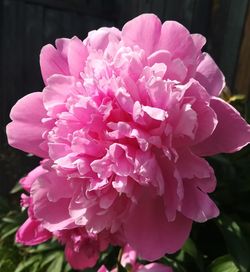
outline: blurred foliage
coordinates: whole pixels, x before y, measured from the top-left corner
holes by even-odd
[[[234,154],[222,154],[207,159],[214,169],[217,177],[218,184],[216,190],[211,196],[217,204],[221,212],[218,218],[203,224],[194,223],[191,235],[181,250],[175,254],[165,256],[159,261],[172,267],[177,272],[245,272],[250,271],[250,175],[249,171],[250,159],[250,147],[248,146],[241,151]],[[14,236],[17,229],[26,217],[26,212],[20,210],[18,201],[20,188],[19,186],[15,186],[8,197],[0,199],[0,271],[9,272],[74,272],[66,263],[64,258],[63,247],[54,240],[48,242],[34,247],[25,247],[14,243]],[[109,269],[116,266],[120,272],[131,270],[123,267],[116,261],[119,260],[119,248],[109,247],[109,249],[101,255],[96,267],[83,271],[90,272],[97,271],[99,267],[103,264]],[[223,94],[223,98],[229,102],[240,111],[245,118],[250,122],[250,102],[246,101],[245,97],[237,95],[232,97],[227,90]],[[10,159],[14,160],[12,154]],[[15,160],[10,163],[15,164]]]

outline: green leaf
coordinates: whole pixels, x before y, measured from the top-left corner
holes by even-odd
[[[64,261],[64,257],[63,252],[60,252],[60,255],[48,266],[47,271],[48,272],[61,272],[62,270],[63,263]]]
[[[217,222],[226,242],[228,250],[230,254],[240,269],[240,271],[245,272],[249,271],[250,265],[250,251],[247,243],[242,233],[239,225],[234,221],[228,217],[224,215],[221,215]]]
[[[174,260],[168,257],[164,256],[165,257],[161,258],[160,262],[164,264],[173,268],[174,268],[174,271],[177,272],[187,272],[186,270],[178,260]]]
[[[41,272],[40,267],[40,261],[38,261],[34,263],[33,264],[31,268],[29,268],[29,272]]]
[[[214,260],[209,267],[209,272],[236,272],[240,271],[235,264],[231,256],[229,255],[224,255],[226,256],[222,256]]]
[[[35,263],[36,262],[41,260],[42,256],[38,255],[34,255],[36,256],[33,256],[29,258],[28,259],[21,262],[19,264],[16,268],[14,272],[20,272],[25,271],[25,269],[29,267]]]
[[[195,261],[200,271],[204,271],[204,266],[203,262],[202,257],[196,247],[195,243],[189,238],[184,245],[182,249],[183,249],[183,251],[190,255]]]
[[[72,270],[69,264],[67,263],[64,268],[63,272],[68,272],[72,271]]]
[[[32,254],[40,253],[48,251],[52,251],[57,250],[63,248],[57,244],[59,243],[57,243],[52,240],[49,241],[49,242],[41,244],[35,247],[27,247],[26,249],[27,253]]]
[[[60,257],[62,253],[61,251],[55,251],[55,252],[47,254],[47,255],[43,257],[43,260],[41,264],[41,268],[45,267],[47,265],[55,260],[55,259],[60,258]]]
[[[9,231],[5,232],[2,233],[4,233],[1,237],[1,241],[5,240],[7,238],[13,234],[17,231],[18,227],[13,227],[15,228],[11,228]]]

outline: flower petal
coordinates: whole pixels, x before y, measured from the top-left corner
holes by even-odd
[[[27,176],[21,179],[19,182],[21,185],[23,189],[25,189],[29,193],[32,185],[38,177],[42,175],[47,172],[42,166],[38,166],[30,172],[29,172]]]
[[[87,253],[91,250],[86,246],[82,246],[79,250],[74,250],[74,247],[67,243],[65,249],[65,255],[67,260],[73,269],[81,270],[86,268],[93,267],[96,263],[98,259],[99,255],[98,252],[90,252],[93,254],[89,254]]]
[[[178,212],[174,222],[168,222],[165,215],[164,205],[160,198],[150,199],[146,197],[140,200],[138,204],[133,207],[124,225],[125,235],[129,244],[136,250],[139,256],[147,260],[152,261],[162,257],[165,253],[174,253],[183,245],[189,234],[191,229],[192,221],[188,219],[179,213]]]
[[[69,212],[69,208],[71,191],[69,185],[67,187],[66,180],[63,184],[62,179],[64,178],[48,173],[39,178],[33,185],[31,191],[31,196],[33,200],[33,208],[36,218],[42,221],[42,225],[47,229],[52,232],[58,230],[70,228],[74,225],[74,220],[70,217]],[[55,191],[54,187],[59,188],[60,186],[60,190]],[[55,181],[58,182],[55,186]]]
[[[184,60],[184,65],[186,57],[193,57],[196,52],[195,47],[193,41],[189,32],[184,26],[179,23],[175,21],[165,21],[162,26],[160,39],[157,48],[160,49],[166,50],[172,53],[172,59],[177,58]]]
[[[77,78],[79,78],[80,72],[82,72],[84,68],[86,59],[88,54],[87,48],[86,48],[81,40],[76,37],[75,37],[73,38],[72,38],[69,44],[68,53],[68,62],[70,73]]]
[[[195,79],[199,81],[201,85],[203,85],[206,89],[210,95],[218,96],[221,92],[225,85],[225,80],[224,76],[214,61],[209,54],[205,53],[204,52],[201,56],[200,61],[196,69]]]
[[[160,37],[161,29],[161,22],[157,16],[153,14],[143,14],[126,23],[123,28],[122,31],[122,37],[124,42],[126,46],[130,46],[132,47],[135,45],[139,46],[140,48],[145,50],[146,54],[150,54],[152,52]]]
[[[218,123],[212,135],[208,138],[202,142],[192,147],[192,149],[197,155],[202,156],[207,156],[214,155],[220,153],[229,153],[237,151],[242,148],[250,142],[250,127],[247,123],[233,107],[219,98],[213,97],[211,100],[210,106],[211,106],[217,115]]]
[[[46,241],[52,237],[52,234],[48,231],[42,227],[41,222],[38,221],[30,218],[28,218],[22,226],[17,230],[15,241],[22,244],[31,246],[36,245],[42,243]]]
[[[180,212],[187,217],[197,222],[204,222],[219,215],[219,211],[217,207],[213,201],[209,198],[207,194],[201,191],[197,188],[196,188],[191,180],[186,180],[184,183],[184,198],[183,198],[181,207]]]
[[[42,135],[46,131],[46,127],[42,124],[41,119],[46,116],[46,112],[43,105],[41,92],[35,92],[28,95],[17,101],[17,102],[13,107],[10,114],[10,117],[13,121],[7,125],[6,130],[9,144],[14,147],[29,153],[31,153],[40,157],[46,157],[48,153],[39,146],[44,142]]]
[[[40,55],[40,63],[42,75],[45,84],[47,83],[47,79],[52,75],[57,74],[69,75],[69,71],[68,66],[67,59],[65,59],[59,51],[50,44],[48,44],[42,48]]]

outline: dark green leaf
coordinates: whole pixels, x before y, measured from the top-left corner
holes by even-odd
[[[2,241],[7,238],[13,234],[17,231],[18,227],[13,227],[15,228],[11,228],[6,232],[2,232],[4,233],[1,237],[1,239]]]
[[[59,256],[51,263],[47,269],[47,272],[61,272],[62,270],[62,269],[64,258],[63,252],[61,252]]]
[[[47,265],[52,262],[56,259],[60,257],[62,253],[61,251],[56,251],[51,253],[50,253],[43,257],[43,260],[41,264],[41,268],[45,267]]]
[[[236,222],[232,220],[228,217],[224,215],[223,215],[217,220],[220,230],[221,230],[227,245],[228,250],[231,255],[242,272],[246,272],[249,271],[250,265],[250,251],[247,243],[243,235],[239,226]]]
[[[29,258],[28,259],[21,262],[19,264],[16,268],[14,272],[20,272],[25,271],[25,269],[29,267],[38,261],[40,261],[42,257],[43,256],[38,255],[34,255],[36,256],[33,256]]]
[[[202,257],[196,247],[195,243],[189,238],[186,242],[183,247],[183,251],[190,255],[195,261],[200,271],[204,271],[204,266],[203,262]]]
[[[209,272],[238,272],[239,270],[235,264],[231,256],[229,255],[224,255],[226,256],[222,256],[214,260],[212,263],[209,267]]]

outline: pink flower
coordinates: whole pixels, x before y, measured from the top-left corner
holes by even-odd
[[[210,56],[201,52],[206,38],[197,34],[190,34],[186,28],[174,21],[167,21],[162,24],[156,16],[151,14],[144,14],[126,23],[121,32],[114,28],[102,28],[91,32],[83,42],[77,38],[56,40],[56,48],[47,44],[42,50],[40,57],[42,75],[46,86],[42,92],[31,93],[17,102],[10,114],[12,121],[7,127],[9,144],[24,151],[29,152],[46,159],[42,165],[44,172],[36,175],[36,179],[31,185],[30,194],[32,205],[33,217],[40,222],[42,227],[52,233],[81,228],[91,236],[107,232],[112,236],[110,243],[122,245],[127,242],[142,258],[152,261],[180,249],[189,235],[193,221],[204,222],[219,215],[218,209],[208,195],[215,189],[216,181],[213,170],[203,157],[217,154],[223,152],[228,153],[238,151],[250,142],[250,127],[235,109],[218,97],[225,83],[223,75]],[[74,254],[68,253],[68,260],[76,258]]]

